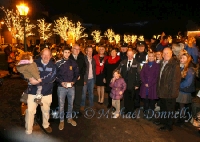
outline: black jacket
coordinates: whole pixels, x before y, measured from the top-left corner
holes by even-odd
[[[86,84],[88,80],[89,66],[89,62],[87,56],[84,56],[87,68],[86,67],[86,72],[84,76],[84,82],[86,82]],[[96,81],[96,63],[93,57],[92,59],[92,65],[93,77],[95,83]]]
[[[83,54],[79,54],[77,57],[77,60],[75,60],[73,55],[71,54],[69,57],[69,59],[71,59],[75,61],[77,63],[79,70],[80,79],[76,81],[75,85],[82,86],[84,86],[84,76],[86,72],[86,66],[87,68],[85,61],[85,59]]]
[[[110,86],[110,82],[113,77],[113,71],[119,66],[120,60],[114,64],[110,64],[108,63],[108,59],[107,59],[104,66],[104,73],[106,81],[106,90],[107,92],[111,91],[112,88]]]
[[[139,87],[140,85],[140,73],[141,67],[140,69],[140,65],[134,58],[131,66],[131,67],[129,71],[127,71],[127,65],[128,59],[124,59],[126,60],[121,61],[118,67],[117,68],[119,71],[120,69],[121,74],[125,81],[127,85],[127,90],[132,90],[136,88],[134,87]]]
[[[142,63],[147,61],[147,52],[145,52],[139,53],[139,52],[135,54],[135,59],[138,63]]]

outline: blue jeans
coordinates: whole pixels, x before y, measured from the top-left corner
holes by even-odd
[[[60,121],[64,121],[64,109],[65,99],[67,95],[68,103],[68,110],[66,114],[66,118],[70,119],[71,118],[72,118],[73,103],[74,101],[75,93],[75,89],[74,87],[70,88],[58,87],[58,91],[57,92],[58,96],[59,110],[60,117]]]
[[[94,86],[94,79],[88,79],[88,80],[87,84],[84,85],[82,95],[82,99],[81,106],[85,106],[86,93],[88,90],[89,97],[89,101],[90,107],[93,107],[94,104],[93,103],[94,96],[93,92]]]

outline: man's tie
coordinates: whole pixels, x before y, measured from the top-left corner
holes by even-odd
[[[128,65],[128,72],[130,70],[131,62],[132,61],[127,61],[129,62]]]

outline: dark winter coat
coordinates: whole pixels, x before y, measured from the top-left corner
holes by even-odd
[[[57,72],[57,68],[55,64],[51,61],[49,61],[49,62],[44,68],[44,66],[41,61],[41,58],[40,58],[35,61],[37,65],[38,69],[40,73],[40,77],[42,80],[42,84],[41,82],[42,88],[41,95],[42,93],[44,97],[45,96],[51,94],[52,94],[53,86],[53,82],[55,81]],[[37,85],[29,85],[29,87],[28,94],[32,94],[35,95],[37,90]]]
[[[118,67],[120,62],[120,59],[117,55],[118,59],[117,61],[116,59],[116,63],[109,63],[109,62],[107,59],[104,66],[104,73],[106,81],[106,92],[110,92],[111,91],[110,82],[113,77],[113,71]]]
[[[79,71],[80,79],[76,81],[76,83],[75,84],[79,86],[84,86],[84,74],[85,76],[87,66],[86,65],[85,59],[83,54],[79,54],[77,57],[77,60],[75,60],[73,55],[71,54],[69,57],[69,59],[71,59],[75,61],[77,63]]]
[[[62,86],[61,83],[64,82],[74,82],[74,83],[76,82],[78,77],[79,77],[79,71],[78,66],[76,62],[70,59],[67,60],[63,59],[56,62],[56,64],[58,69],[57,74],[57,81],[59,84],[57,85]]]
[[[127,90],[133,90],[136,88],[134,87],[139,87],[140,85],[140,64],[137,62],[136,61],[134,58],[131,66],[130,68],[131,69],[127,71],[127,65],[128,59],[121,61],[118,67],[117,68],[119,71],[120,69],[121,75],[124,79],[127,85]]]
[[[179,88],[181,80],[181,76],[180,65],[178,61],[172,57],[165,66],[162,72],[162,74],[161,79],[159,74],[157,85],[157,93],[159,98],[177,98],[179,94]],[[159,64],[161,64],[160,69],[161,69],[163,65],[163,61]]]

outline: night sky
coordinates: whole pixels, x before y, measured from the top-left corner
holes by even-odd
[[[189,20],[192,20],[197,26],[200,22],[200,11],[199,13],[200,3],[198,2],[183,1],[167,0],[106,0],[24,0],[29,6],[31,15],[37,15],[38,12],[44,11],[48,11],[51,19],[57,15],[68,13],[71,13],[80,19],[82,23],[93,24],[93,30],[95,26],[100,28],[102,31],[108,28],[112,28],[118,33],[133,33],[133,32],[137,34],[146,32],[151,34],[154,33],[158,33],[158,34],[162,31],[166,31],[170,33],[179,31],[180,30],[187,30],[186,28]],[[13,5],[14,8],[17,2],[18,3],[22,0],[0,0],[0,5]],[[147,24],[143,25],[140,23],[147,22]],[[197,30],[195,27],[193,30]],[[189,27],[194,27],[193,25]],[[91,26],[89,29],[91,30]]]
[[[152,20],[157,19],[161,20],[165,19],[186,18],[200,19],[200,14],[199,10],[200,4],[196,3],[191,3],[190,4],[188,0],[187,3],[181,2],[177,2],[174,0],[120,0],[64,0],[57,0],[53,1],[47,0],[40,0],[43,5],[45,9],[49,11],[51,15],[62,13],[69,12],[79,15],[83,20],[84,22],[98,24],[104,24],[129,23],[142,20]]]

